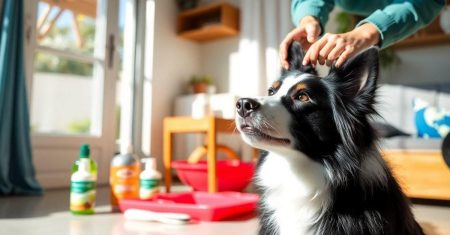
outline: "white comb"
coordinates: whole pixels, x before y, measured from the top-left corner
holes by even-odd
[[[145,221],[154,221],[169,224],[184,224],[188,223],[191,219],[191,216],[187,214],[179,213],[169,213],[155,212],[146,210],[134,209],[129,209],[124,212],[124,214],[125,218],[130,220]]]

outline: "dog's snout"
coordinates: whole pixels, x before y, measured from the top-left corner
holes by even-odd
[[[260,107],[260,105],[256,100],[249,98],[242,98],[237,101],[236,106],[237,113],[242,117],[247,117],[251,113],[256,110]]]

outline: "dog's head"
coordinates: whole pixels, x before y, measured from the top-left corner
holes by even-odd
[[[304,53],[299,43],[295,42],[290,46],[288,60],[290,65],[289,70],[283,70],[280,77],[268,90],[268,96],[239,99],[236,105],[236,125],[244,140],[249,144],[257,148],[272,152],[282,152],[286,149],[300,151],[311,157],[328,155],[342,145],[352,148],[356,151],[358,147],[369,144],[373,138],[368,130],[368,115],[376,112],[373,108],[378,72],[378,50],[374,48],[369,49],[353,57],[342,66],[338,68],[333,66],[327,76],[320,78],[311,66],[302,66],[302,61]]]

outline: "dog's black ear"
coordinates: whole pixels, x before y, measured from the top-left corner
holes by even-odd
[[[283,74],[290,71],[298,71],[306,73],[315,74],[317,74],[316,70],[309,64],[305,66],[302,63],[303,59],[305,55],[305,51],[303,49],[299,41],[293,41],[289,47],[288,52],[288,56],[287,60],[289,64],[289,69],[287,69],[287,70],[283,68],[282,72]]]
[[[368,114],[377,114],[374,108],[375,98],[375,92],[377,88],[377,79],[379,70],[378,53],[378,48],[370,48],[348,60],[343,66],[338,68],[332,67],[328,76],[323,79],[329,84],[331,89],[335,95],[332,100],[333,114],[336,126],[343,142],[350,149],[356,153],[359,149],[353,149],[356,142],[363,140],[362,136],[367,136],[368,132],[363,123]]]
[[[377,81],[379,70],[379,55],[378,48],[372,47],[360,53],[346,61],[341,67],[337,68],[334,65],[331,69],[329,74],[326,79],[335,80],[335,84],[339,87],[339,91],[343,97],[348,99],[361,98],[367,99],[364,103],[370,105],[373,101],[375,91],[377,87]]]

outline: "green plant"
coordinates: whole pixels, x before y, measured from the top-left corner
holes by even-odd
[[[335,18],[337,25],[336,33],[344,33],[349,31],[352,30],[353,24],[353,17],[349,14],[344,12],[340,12],[336,14]]]
[[[36,133],[39,129],[39,124],[35,123],[34,123],[30,125],[30,132],[32,133]]]
[[[383,68],[387,69],[391,68],[394,65],[398,65],[401,61],[400,57],[397,54],[392,48],[387,48],[380,50],[379,56],[380,58],[380,66]]]
[[[74,121],[69,124],[67,130],[70,132],[68,133],[79,134],[86,134],[90,132],[91,121],[89,118],[87,118],[83,119]]]
[[[336,32],[339,33],[343,33],[351,31],[354,28],[356,20],[355,17],[348,13],[344,12],[338,12],[340,13],[336,14],[335,20],[337,24],[337,28]],[[380,66],[387,69],[392,67],[394,65],[398,65],[401,61],[399,57],[393,49],[388,47],[388,48],[381,49],[379,54],[380,60]]]
[[[213,78],[211,76],[207,75],[200,76],[194,75],[192,76],[191,77],[189,83],[190,85],[201,84],[212,85],[213,83]]]
[[[80,17],[79,14],[77,19],[81,36],[83,39],[83,43],[80,48],[73,39],[73,33],[72,26],[55,24],[51,29],[51,31],[43,38],[38,41],[39,46],[40,45],[77,52],[85,54],[91,54],[94,52],[95,42],[95,19],[88,17]],[[92,76],[94,66],[93,64],[65,58],[44,53],[37,53],[34,62],[35,71],[40,72],[64,74],[74,74],[84,76]]]

